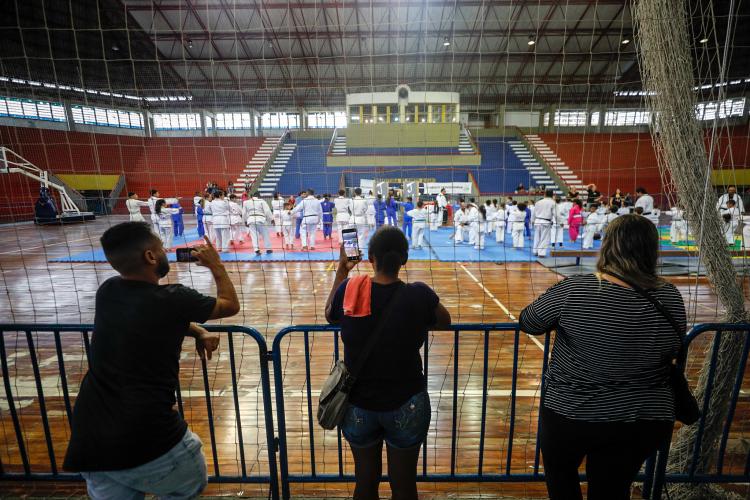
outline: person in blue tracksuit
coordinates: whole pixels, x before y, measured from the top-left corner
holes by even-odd
[[[301,226],[304,214],[303,211],[300,210],[297,214],[295,233],[295,239],[301,239]],[[305,191],[301,191],[295,201],[295,207],[300,204],[305,197],[307,193]]]
[[[325,194],[322,202],[321,203],[322,213],[323,233],[324,239],[332,239],[333,211],[334,204],[330,200],[330,194]]]
[[[391,190],[386,201],[386,210],[387,224],[393,226],[397,226],[397,219],[398,203],[395,199]]]
[[[375,216],[376,228],[383,226],[385,221],[386,205],[382,198],[382,194],[378,194],[376,199],[373,202],[375,210]]]
[[[203,208],[205,201],[202,197],[195,207],[196,211],[197,223],[197,229],[199,237],[202,238],[205,236],[205,231],[203,221],[204,212]]]
[[[179,210],[179,212],[172,214],[173,232],[175,237],[179,237],[183,236],[184,232],[183,210],[178,201],[170,206]]]
[[[397,202],[399,206],[403,207],[404,211],[402,227],[402,230],[405,234],[410,241],[412,237],[412,217],[408,215],[408,212],[414,209],[414,205],[412,202],[412,197],[407,197],[405,202]]]

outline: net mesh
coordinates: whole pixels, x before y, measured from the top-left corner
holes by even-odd
[[[653,70],[637,57],[649,41],[649,2],[639,2],[644,16],[637,34],[628,1],[383,1],[355,2],[206,0],[35,2],[13,1],[6,7],[0,63],[0,145],[7,149],[0,170],[0,318],[1,322],[92,323],[96,288],[113,274],[98,245],[104,229],[129,219],[125,201],[130,191],[145,200],[153,188],[164,198],[179,198],[185,232],[172,237],[176,248],[200,239],[193,197],[211,182],[241,198],[258,190],[268,203],[276,190],[286,199],[312,187],[320,195],[362,187],[364,194],[414,189],[425,203],[434,203],[440,186],[451,192],[446,227],[427,231],[424,249],[412,251],[402,278],[433,286],[456,323],[516,321],[521,309],[565,275],[589,268],[568,267],[573,256],[551,253],[541,260],[532,254],[533,239],[522,233],[523,250],[513,248],[511,232],[481,225],[486,248],[474,248],[472,226],[452,206],[460,197],[477,202],[540,199],[539,189],[550,187],[564,196],[593,184],[605,200],[635,201],[636,189],[643,186],[654,198],[665,256],[659,270],[683,292],[691,324],[723,318],[727,303],[741,312],[745,284],[719,287],[713,275],[733,279],[745,260],[727,255],[715,239],[728,237],[716,214],[715,199],[733,184],[744,202],[750,139],[746,98],[748,86],[746,12],[733,2],[690,1],[685,5],[685,36],[673,39],[663,30],[650,38],[660,48],[674,42],[682,58],[659,52],[667,69],[659,86],[646,85]],[[458,469],[465,473],[477,469],[484,358],[487,349],[489,412],[495,424],[485,441],[484,470],[503,470],[508,449],[509,379],[514,348],[512,335],[462,334],[458,353],[451,335],[431,333],[429,386],[433,399],[433,421],[425,452],[430,473],[448,472],[454,383],[458,389]],[[223,257],[241,300],[242,312],[224,323],[253,326],[270,341],[286,325],[325,322],[323,311],[338,253],[337,227],[326,240],[324,228],[317,229],[316,252],[302,252],[300,238],[288,249],[278,227],[269,225],[271,255],[256,256],[248,235],[234,236]],[[318,333],[306,341],[293,335],[282,344],[292,473],[354,471],[348,449],[339,457],[337,434],[309,428],[308,390],[315,394],[330,367],[335,343]],[[235,336],[234,346],[248,436],[240,446],[232,402],[226,393],[231,354],[224,352],[207,367],[216,415],[232,414],[222,430],[219,458],[229,470],[239,471],[240,447],[259,472],[267,470],[255,344]],[[518,346],[519,402],[510,471],[524,474],[533,463],[543,346],[538,339],[522,334]],[[94,222],[45,226],[31,224],[39,196],[39,174],[64,188],[79,209],[98,213]],[[32,373],[22,360],[28,346],[23,332],[5,337],[11,358],[8,372],[25,431],[40,426]],[[206,422],[200,361],[186,349],[182,362],[183,404],[191,422]],[[62,453],[68,432],[53,344],[40,335],[37,356],[54,402]],[[181,283],[208,294],[216,292],[209,273],[191,264],[174,263],[165,283]],[[669,127],[662,102],[667,86],[680,99],[680,120],[690,123],[691,157],[669,152],[686,144],[683,127]],[[6,404],[0,406],[4,443],[0,457],[5,470],[22,467]],[[76,369],[68,382],[73,394],[86,367],[82,339],[62,343]],[[732,429],[732,451],[724,463],[725,470],[744,470],[744,428]],[[536,486],[481,485],[472,490],[530,497],[546,494]],[[574,242],[564,220],[557,252],[584,250],[585,233]],[[697,381],[708,339],[692,350],[688,366],[691,381]],[[295,492],[336,496],[350,486],[297,485]],[[710,247],[706,233],[721,250],[707,259],[677,254]],[[702,164],[700,182],[685,188],[680,172]],[[686,234],[672,238],[677,211],[685,212]],[[462,491],[458,486],[429,485],[435,492]],[[59,212],[64,200],[53,186],[51,196]],[[735,250],[742,249],[741,234],[728,236]],[[368,231],[381,223],[376,213],[367,221]],[[403,226],[405,207],[398,207],[396,225]],[[41,449],[35,455],[41,469],[48,467]],[[683,86],[671,85],[679,68]],[[355,272],[370,272],[366,261]]]

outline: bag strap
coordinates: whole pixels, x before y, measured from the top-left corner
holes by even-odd
[[[683,334],[679,326],[670,312],[666,309],[662,303],[646,290],[621,276],[607,270],[606,273],[616,278],[632,287],[632,289],[648,300],[662,315],[670,324],[680,344],[680,348],[678,354],[678,359],[682,352]]]
[[[401,282],[382,311],[371,333],[368,337],[365,345],[352,366],[349,370],[349,376],[352,382],[357,378],[366,361],[369,357],[375,345],[379,339],[392,312],[396,303],[398,303],[399,299],[406,287],[405,283]]]

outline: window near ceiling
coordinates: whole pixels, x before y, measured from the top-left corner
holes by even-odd
[[[214,120],[211,120],[211,125],[206,124],[208,128],[214,128],[222,130],[245,130],[252,129],[252,117],[250,112],[226,112],[224,113],[216,113]]]
[[[140,129],[144,128],[143,121],[143,117],[141,113],[132,111],[97,107],[81,105],[71,105],[71,112],[74,123],[79,124],[111,127],[126,128],[136,128]]]
[[[565,127],[573,127],[586,126],[588,119],[588,112],[584,110],[558,110],[554,112],[553,124],[554,126]]]
[[[155,130],[197,130],[201,128],[201,124],[200,115],[197,113],[157,113],[153,115],[154,127]]]
[[[280,129],[284,130],[289,129],[298,129],[300,126],[299,114],[295,113],[277,112],[272,113],[265,113],[261,114],[261,124],[264,129]]]
[[[5,116],[17,118],[62,122],[66,122],[66,116],[64,106],[60,103],[38,100],[34,100],[0,96],[0,116]]]
[[[652,115],[650,111],[638,109],[631,109],[629,110],[615,110],[607,111],[604,116],[604,126],[629,126],[650,125]]]
[[[696,119],[700,120],[713,120],[717,118],[722,119],[733,117],[741,117],[745,115],[746,98],[734,98],[721,101],[714,101],[699,103],[695,106]]]

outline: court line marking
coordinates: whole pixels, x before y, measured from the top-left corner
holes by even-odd
[[[51,246],[60,245],[83,241],[91,241],[93,238],[82,238],[78,239],[70,240],[54,243],[45,244],[40,246],[30,247],[19,247],[17,250],[5,252],[0,252],[0,255],[13,254],[20,254],[25,252],[31,250],[50,247]]]
[[[512,321],[517,322],[518,320],[507,308],[504,304],[503,304],[485,287],[481,281],[462,264],[459,265],[467,274],[484,292]],[[527,335],[534,343],[538,347],[544,352],[544,345],[534,336],[527,334]]]

